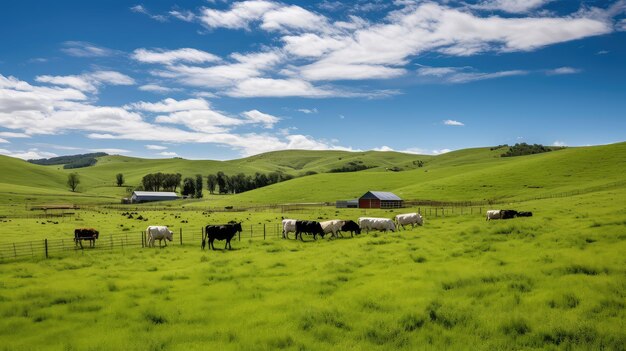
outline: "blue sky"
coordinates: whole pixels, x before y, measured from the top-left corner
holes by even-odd
[[[219,1],[56,1],[22,1],[3,3],[0,22],[0,153],[25,159],[98,151],[150,158],[179,156],[194,159],[231,159],[273,150],[292,149],[390,150],[434,154],[462,148],[521,142],[576,146],[611,143],[626,140],[626,1],[517,0],[429,1]]]

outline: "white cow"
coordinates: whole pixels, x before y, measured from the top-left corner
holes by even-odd
[[[282,222],[282,226],[283,230],[282,235],[283,235],[283,239],[288,239],[288,233],[291,232],[296,233],[296,219],[283,219]]]
[[[173,231],[169,230],[167,226],[149,226],[146,230],[146,237],[149,247],[154,247],[155,240],[159,240],[159,247],[161,247],[161,241],[165,241],[165,246],[167,246],[167,240],[172,241],[173,239]]]
[[[395,232],[396,227],[394,223],[391,219],[385,218],[361,217],[358,220],[359,227],[363,230],[366,230],[369,234],[369,230],[389,231],[390,230]]]
[[[406,225],[410,224],[413,229],[415,225],[423,226],[423,218],[420,214],[416,213],[408,213],[406,214],[400,214],[395,216],[395,221],[396,225],[401,226],[403,230],[404,229],[404,225]]]
[[[501,219],[502,211],[500,210],[488,210],[486,214],[486,220],[488,221],[492,219]]]
[[[332,237],[337,238],[337,234],[341,231],[341,229],[345,223],[345,221],[341,220],[331,220],[327,221],[319,222],[325,234],[332,233]]]

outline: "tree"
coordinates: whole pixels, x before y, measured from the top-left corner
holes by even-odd
[[[209,174],[207,177],[207,189],[209,190],[210,194],[214,194],[215,190],[217,186],[217,176],[213,174]]]
[[[198,198],[202,198],[203,196],[202,192],[203,186],[203,180],[201,175],[199,174],[196,175],[195,192],[195,197]]]
[[[220,194],[224,194],[228,193],[227,180],[228,177],[221,171],[220,170],[217,174],[217,183],[219,187],[219,192]]]
[[[184,179],[181,194],[185,196],[191,196],[195,195],[196,192],[195,187],[195,183],[193,178],[188,177]]]
[[[70,188],[72,192],[76,192],[75,191],[77,187],[80,182],[79,175],[76,173],[72,173],[68,174],[67,184],[69,188]]]
[[[124,177],[122,173],[118,173],[116,176],[116,178],[117,186],[120,187],[124,184]]]

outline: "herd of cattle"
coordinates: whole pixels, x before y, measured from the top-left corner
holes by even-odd
[[[293,219],[282,219],[282,239],[289,239],[289,233],[295,233],[295,239],[302,239],[302,234],[312,235],[315,241],[318,235],[323,238],[326,234],[334,238],[343,237],[343,232],[350,232],[351,236],[372,230],[395,232],[399,228],[404,229],[408,224],[412,227],[424,225],[424,218],[418,213],[397,214],[394,218],[359,217],[358,223],[351,220],[342,220],[338,219],[319,222]],[[231,240],[237,233],[242,231],[241,223],[231,222],[223,225],[207,225],[203,233],[201,247],[205,248],[207,241],[211,249],[215,250],[214,240],[226,240],[225,249],[232,249]],[[147,247],[154,247],[157,239],[160,247],[162,240],[167,247],[167,241],[173,241],[173,232],[166,226],[150,226],[145,230]],[[82,240],[90,241],[90,247],[95,247],[95,242],[99,236],[99,232],[92,228],[75,228],[74,237],[75,244],[83,249]],[[520,212],[513,210],[487,210],[486,220],[507,219],[518,217],[531,217],[533,212]]]
[[[351,220],[340,220],[338,219],[319,222],[315,221],[306,221],[294,219],[282,219],[282,235],[284,239],[289,238],[289,233],[294,233],[297,240],[299,236],[302,241],[302,234],[312,235],[315,241],[318,235],[323,238],[328,234],[337,239],[344,232],[350,232],[352,237],[354,233],[359,234],[364,230],[368,233],[370,230],[391,231],[395,232],[397,228],[402,227],[409,224],[413,227],[416,225],[423,225],[424,221],[420,213],[397,214],[394,219],[369,217],[360,217],[357,223]]]

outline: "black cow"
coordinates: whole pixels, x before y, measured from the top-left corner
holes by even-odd
[[[501,219],[508,219],[515,218],[518,214],[518,212],[514,210],[501,210]]]
[[[528,212],[524,211],[521,211],[517,213],[517,216],[520,217],[529,217],[533,216],[533,213],[529,211]]]
[[[205,228],[205,233],[203,237],[202,244],[202,249],[204,249],[206,244],[206,239],[208,239],[209,244],[209,248],[215,249],[214,244],[214,240],[226,240],[225,249],[232,249],[231,240],[237,232],[241,232],[242,230],[241,223],[229,223],[231,224],[219,225],[207,225]]]
[[[75,229],[74,236],[75,245],[83,248],[82,241],[85,240],[90,240],[90,247],[95,247],[95,241],[99,236],[99,232],[92,228],[79,228]]]
[[[296,223],[296,238],[297,240],[298,234],[303,242],[302,233],[313,235],[314,240],[316,240],[316,235],[320,235],[323,238],[325,234],[319,222],[315,221],[301,221],[297,220]]]
[[[355,222],[351,220],[347,220],[343,226],[342,225],[341,231],[348,231],[351,233],[351,237],[355,236],[354,235],[354,233],[359,234],[361,234],[361,230],[358,224]]]

